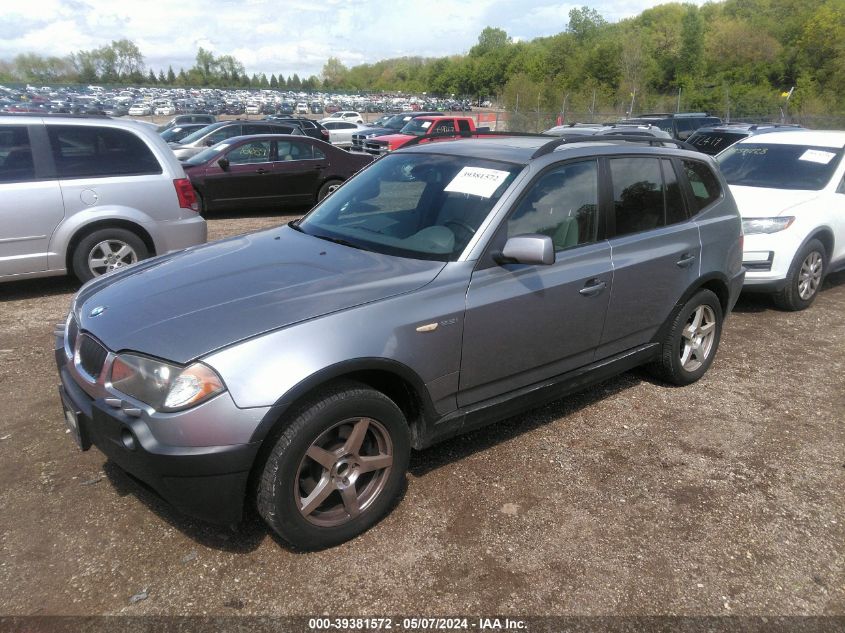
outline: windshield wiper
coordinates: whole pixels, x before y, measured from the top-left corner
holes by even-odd
[[[337,238],[329,236],[322,235],[316,234],[308,234],[314,237],[338,244],[346,246],[360,250],[359,246],[341,238]]]

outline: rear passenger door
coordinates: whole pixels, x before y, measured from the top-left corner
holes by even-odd
[[[609,181],[605,187],[612,196],[612,207],[608,219],[608,229],[613,265],[613,284],[604,331],[596,359],[607,357],[649,342],[673,311],[675,305],[685,292],[699,277],[701,249],[698,225],[689,218],[675,165],[672,159],[640,155],[607,159]]]
[[[43,157],[45,147],[43,126],[3,125],[0,129],[0,276],[48,270],[48,255],[50,238],[64,215],[63,201],[58,182],[46,170]]]
[[[322,179],[327,162],[325,154],[310,141],[303,139],[275,140],[276,157],[272,167],[274,187],[280,200],[293,204],[311,204],[315,201],[318,187]]]
[[[598,206],[598,161],[594,159],[569,163],[551,168],[537,178],[503,224],[490,247],[490,251],[500,251],[508,237],[539,233],[550,236],[557,251],[553,265],[496,264],[488,254],[473,273],[467,294],[458,406],[467,405],[556,376],[592,362],[600,338],[611,291],[612,273],[610,246],[603,238]],[[461,225],[446,218],[443,224],[459,232]]]

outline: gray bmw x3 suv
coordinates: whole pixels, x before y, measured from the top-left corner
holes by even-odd
[[[403,486],[410,451],[490,423],[645,363],[670,384],[689,384],[700,378],[714,361],[725,316],[730,312],[743,284],[741,223],[736,206],[712,159],[697,152],[649,144],[648,138],[567,141],[542,136],[436,142],[387,155],[351,179],[298,222],[161,257],[87,284],[75,297],[66,323],[56,331],[56,350],[66,422],[83,450],[93,445],[184,512],[217,523],[237,523],[248,498],[273,530],[295,546],[311,549],[341,543],[367,529],[388,511]]]

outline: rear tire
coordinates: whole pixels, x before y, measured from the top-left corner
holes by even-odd
[[[305,550],[316,550],[340,544],[364,532],[381,519],[393,505],[404,484],[410,451],[410,433],[405,417],[395,403],[381,393],[358,383],[343,382],[315,396],[298,409],[279,435],[267,459],[258,483],[256,503],[259,514],[278,535],[295,547]]]
[[[96,230],[82,238],[73,251],[71,262],[74,274],[82,283],[112,271],[138,262],[149,257],[149,251],[141,238],[130,230],[115,227]]]
[[[823,245],[818,239],[812,239],[801,249],[796,254],[790,266],[785,285],[783,289],[772,295],[773,301],[778,308],[787,311],[799,311],[808,308],[815,300],[823,282],[827,266],[827,254]]]
[[[325,182],[320,188],[317,195],[317,202],[320,202],[342,184],[342,180],[333,179]]]
[[[717,296],[711,290],[701,289],[693,295],[675,315],[661,346],[660,358],[649,367],[651,373],[662,380],[675,385],[688,385],[701,378],[711,365],[718,349],[723,321],[722,307]]]
[[[208,213],[207,210],[206,203],[202,194],[197,190],[195,190],[195,194],[197,202],[199,215],[204,218],[207,218]]]

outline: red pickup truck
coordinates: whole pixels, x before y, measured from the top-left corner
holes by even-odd
[[[456,116],[425,116],[415,118],[410,121],[396,134],[374,137],[367,140],[364,145],[364,152],[376,156],[381,156],[402,147],[415,139],[420,138],[422,143],[431,140],[446,140],[472,136],[478,132],[487,132],[490,128],[476,128],[474,120],[470,117]]]

